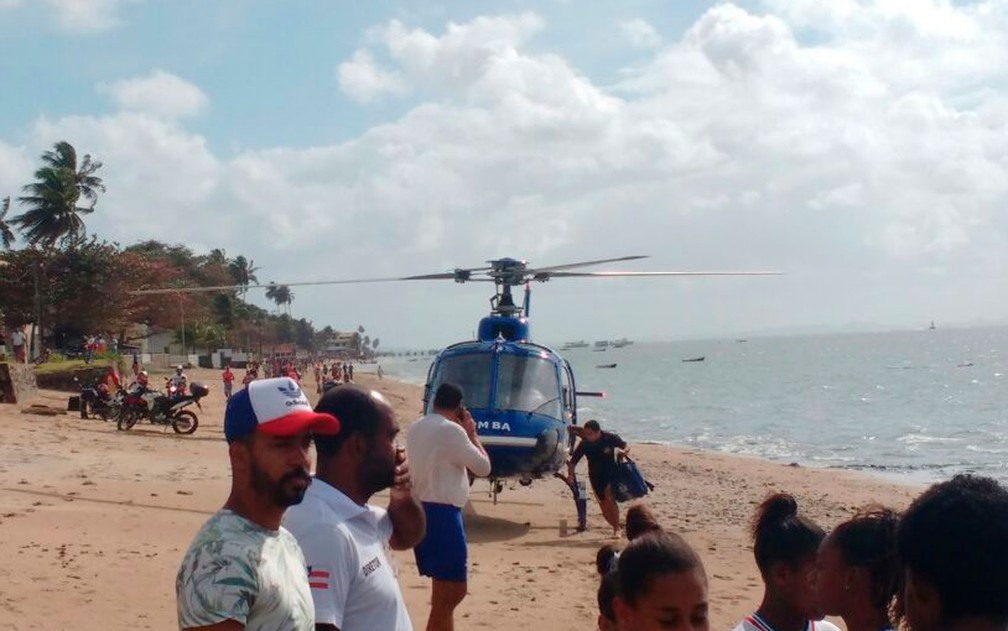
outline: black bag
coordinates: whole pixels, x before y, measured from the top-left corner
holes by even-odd
[[[612,485],[614,497],[619,502],[624,502],[645,497],[653,486],[647,482],[637,465],[630,458],[624,458],[617,463],[615,475]]]

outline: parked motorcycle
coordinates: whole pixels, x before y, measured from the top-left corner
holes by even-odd
[[[105,421],[119,416],[126,394],[125,390],[120,387],[113,396],[105,382],[95,385],[87,385],[80,388],[80,419],[99,418]],[[73,379],[79,385],[79,379]]]
[[[192,434],[198,428],[198,417],[192,410],[184,409],[194,404],[202,411],[200,400],[209,393],[209,389],[202,384],[192,383],[187,394],[179,394],[173,389],[168,393],[141,389],[127,394],[117,424],[118,430],[129,430],[142,419],[146,419],[155,425],[171,426],[177,434]]]

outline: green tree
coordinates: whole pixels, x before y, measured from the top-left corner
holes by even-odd
[[[82,216],[93,212],[100,192],[106,191],[101,178],[94,174],[103,166],[88,154],[78,163],[76,150],[69,142],[61,141],[54,145],[53,150],[44,152],[41,158],[43,165],[34,173],[35,181],[24,186],[18,201],[27,210],[10,221],[18,228],[29,244],[50,252],[59,244],[69,245],[81,242],[87,233]],[[79,205],[82,199],[90,205]]]
[[[10,208],[11,203],[11,199],[8,195],[3,201],[2,210],[0,210],[0,249],[6,251],[11,249],[14,241],[14,235],[10,226],[5,220],[7,214]]]
[[[228,270],[234,283],[242,287],[240,292],[243,296],[247,291],[247,287],[251,284],[256,284],[259,282],[255,273],[261,269],[254,265],[254,260],[247,259],[242,255],[240,255],[228,263]]]
[[[380,339],[375,337],[372,341],[372,349],[376,351],[378,348],[380,343]]]

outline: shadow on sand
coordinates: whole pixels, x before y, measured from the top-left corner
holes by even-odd
[[[492,543],[517,539],[527,534],[530,528],[530,523],[518,523],[499,518],[476,515],[466,515],[464,519],[467,540],[471,543],[481,544],[486,543]]]

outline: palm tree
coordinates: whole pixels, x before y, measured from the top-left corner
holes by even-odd
[[[279,285],[271,281],[268,286],[266,292],[266,298],[276,304],[279,310],[280,306],[286,304],[289,312],[289,307],[292,302],[293,297],[293,293],[287,285]]]
[[[259,281],[255,273],[261,269],[254,265],[254,260],[247,259],[242,255],[240,255],[228,263],[228,270],[232,278],[236,284],[242,287],[240,294],[245,295],[250,284],[258,284]]]
[[[11,220],[19,229],[29,244],[41,246],[44,251],[50,251],[59,243],[73,244],[81,240],[87,234],[82,216],[93,212],[99,193],[105,191],[102,179],[95,174],[103,165],[87,154],[78,165],[76,149],[69,143],[62,140],[54,145],[53,150],[44,152],[41,157],[43,164],[35,173],[35,181],[22,187],[24,195],[17,200],[28,209]],[[89,206],[78,206],[81,199],[91,202]]]
[[[10,250],[14,241],[14,235],[9,225],[5,220],[11,204],[11,199],[8,195],[3,201],[2,211],[0,209],[0,249],[5,250]]]
[[[286,304],[288,316],[290,313],[290,308],[294,295],[290,288],[286,285],[281,285],[277,290],[277,296],[276,300],[278,305]]]

